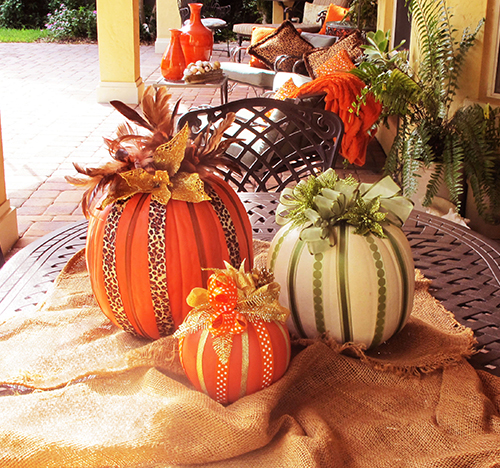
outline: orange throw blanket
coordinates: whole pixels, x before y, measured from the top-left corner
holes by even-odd
[[[338,72],[318,78],[299,87],[290,97],[296,97],[326,92],[325,109],[337,113],[344,123],[344,134],[341,147],[341,155],[351,163],[360,166],[365,165],[367,145],[371,137],[368,132],[376,122],[381,112],[381,104],[375,100],[373,96],[367,95],[366,104],[362,106],[358,115],[349,111],[364,86],[363,81],[350,73]]]

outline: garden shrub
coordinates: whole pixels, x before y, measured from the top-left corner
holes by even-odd
[[[97,15],[95,10],[91,10],[87,7],[81,6],[75,9],[70,9],[64,4],[60,4],[59,8],[56,8],[54,12],[47,15],[47,22],[45,26],[49,32],[49,37],[54,40],[66,40],[87,38],[93,40],[97,39],[97,25],[96,21]]]
[[[39,0],[35,1],[29,0],[4,0],[0,5],[0,27],[15,29],[39,29],[43,28],[46,16],[50,9],[48,0]]]

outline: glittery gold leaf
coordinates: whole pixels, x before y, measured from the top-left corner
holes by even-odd
[[[226,335],[218,335],[213,338],[213,348],[221,364],[225,365],[229,360],[231,353],[233,341],[233,334],[228,334]]]
[[[189,202],[196,203],[209,200],[211,199],[204,190],[204,184],[199,175],[200,174],[194,173],[180,172],[175,175],[172,180],[172,199]]]
[[[134,169],[134,170],[122,173],[121,176],[128,184],[130,188],[129,193],[121,195],[118,199],[122,199],[138,193],[152,193],[155,199],[165,204],[171,199],[171,193],[169,189],[170,179],[168,172],[164,171],[157,171],[153,174],[151,174],[142,169]]]
[[[187,124],[169,141],[157,147],[153,155],[153,159],[157,168],[162,170],[166,170],[172,178],[176,174],[184,158],[184,155],[189,135],[189,128]]]

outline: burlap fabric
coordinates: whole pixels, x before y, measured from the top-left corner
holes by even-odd
[[[402,333],[380,348],[367,354],[351,346],[343,350],[326,339],[294,344],[294,356],[287,374],[271,387],[224,407],[194,389],[184,376],[177,355],[175,340],[169,337],[153,342],[136,338],[112,326],[93,301],[82,252],[73,258],[57,280],[54,291],[36,314],[10,319],[0,326],[0,409],[0,467],[70,468],[77,467],[275,467],[500,467],[500,380],[484,372],[476,372],[463,358],[472,352],[472,332],[461,326],[427,293],[428,282],[419,276],[413,317]]]

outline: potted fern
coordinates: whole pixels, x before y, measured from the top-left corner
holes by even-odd
[[[433,165],[433,173],[427,186],[423,206],[430,205],[442,184],[448,188],[451,202],[459,209],[467,181],[471,188],[479,214],[489,223],[500,223],[500,194],[495,177],[499,174],[500,158],[498,144],[500,132],[497,111],[477,105],[461,107],[454,111],[452,106],[465,56],[472,46],[484,21],[480,21],[474,31],[465,29],[460,40],[455,37],[456,32],[451,23],[452,14],[445,0],[408,0],[409,13],[413,18],[420,53],[417,70],[411,67],[407,50],[397,46],[390,50],[390,32],[379,31],[368,34],[363,62],[353,72],[367,84],[357,105],[361,105],[367,93],[373,93],[383,105],[382,120],[386,123],[389,116],[398,116],[399,123],[396,136],[388,155],[384,169],[403,187],[406,196],[411,196],[417,189],[419,177],[417,173],[420,167]]]

